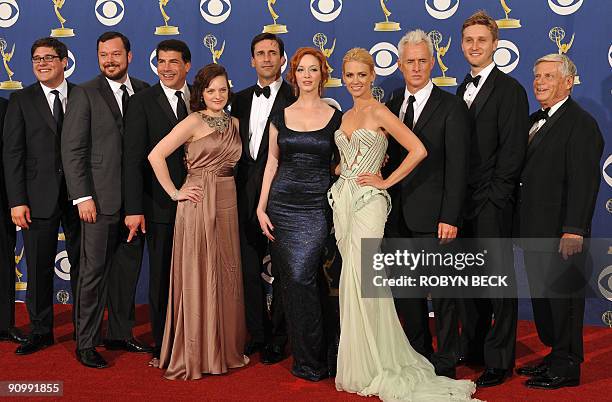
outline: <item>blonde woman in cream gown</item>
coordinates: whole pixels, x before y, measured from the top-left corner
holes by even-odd
[[[346,86],[354,101],[354,106],[344,114],[340,129],[334,135],[341,157],[341,162],[337,170],[341,178],[329,190],[328,196],[332,210],[337,244],[342,256],[342,267],[339,290],[341,331],[337,364],[336,389],[366,396],[375,395],[385,401],[470,401],[475,389],[474,383],[466,380],[456,380],[436,375],[430,362],[411,347],[399,322],[390,290],[385,290],[387,297],[361,298],[361,238],[382,238],[387,215],[391,206],[386,189],[402,180],[427,155],[424,146],[412,132],[383,105],[373,99],[370,89],[375,77],[373,59],[366,50],[357,48],[348,51],[343,60],[343,76]],[[379,173],[387,148],[386,131],[410,152],[396,170],[384,180]]]

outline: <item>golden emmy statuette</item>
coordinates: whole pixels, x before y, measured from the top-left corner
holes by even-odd
[[[436,30],[431,30],[428,34],[434,45],[436,52],[436,57],[439,65],[442,72],[442,76],[432,78],[433,83],[438,86],[457,86],[456,78],[452,77],[447,77],[445,74],[448,69],[448,67],[443,63],[442,59],[445,55],[450,47],[452,38],[450,36],[446,46],[442,47],[439,46],[442,41],[442,34]]]
[[[561,42],[565,37],[566,34],[563,28],[559,27],[553,27],[549,32],[549,39],[557,45],[559,54],[566,54],[572,46],[574,39],[574,33],[569,42],[565,44]],[[574,76],[574,85],[577,85],[581,83],[580,80],[579,75]]]
[[[263,33],[283,34],[288,32],[286,25],[278,24],[276,21],[278,20],[279,16],[272,7],[276,2],[276,0],[267,0],[268,9],[271,16],[273,20],[273,24],[265,25],[262,32]]]
[[[7,90],[15,90],[23,88],[21,81],[13,81],[11,77],[15,74],[9,67],[8,63],[14,55],[15,49],[15,45],[14,43],[11,52],[6,54],[7,42],[2,38],[0,38],[0,53],[2,56],[4,67],[7,73],[9,80],[0,83],[0,89]]]
[[[23,275],[16,266],[15,268],[15,272],[17,281],[15,284],[15,290],[18,291],[23,291],[27,290],[27,282],[24,282],[20,279],[24,276]],[[24,248],[22,248],[20,255],[15,255],[15,265],[19,264],[19,263],[23,257],[24,252]]]
[[[165,13],[164,7],[168,4],[169,0],[159,0],[159,8],[161,12],[162,16],[164,20],[164,25],[156,27],[154,34],[157,35],[179,35],[179,28],[176,26],[167,25],[170,18],[166,12]]]
[[[602,314],[602,321],[610,328],[612,328],[612,311],[607,311]]]
[[[512,18],[508,18],[511,10],[508,6],[505,0],[500,0],[502,6],[505,14],[505,18],[497,20],[495,21],[500,29],[506,29],[519,28],[521,27],[520,20]]]
[[[66,19],[60,14],[59,10],[64,6],[65,0],[52,0],[54,5],[54,10],[57,17],[61,25],[61,28],[55,28],[51,30],[51,37],[71,37],[75,36],[73,28],[67,28],[63,26],[66,21]]]
[[[380,0],[380,5],[385,16],[385,21],[381,22],[377,22],[375,25],[374,31],[388,32],[391,31],[397,31],[401,30],[400,25],[398,22],[389,21],[389,16],[392,14],[386,6],[385,3],[386,0]]]
[[[372,95],[377,101],[382,103],[384,96],[384,92],[383,88],[377,86],[373,86],[375,87],[372,87]]]
[[[225,46],[225,42],[224,40],[220,50],[216,50],[215,48],[218,42],[217,38],[212,34],[208,34],[204,36],[203,41],[204,45],[210,50],[212,57],[212,62],[216,64],[222,55],[224,51]],[[229,80],[230,87],[233,87],[231,80]]]
[[[328,59],[334,51],[336,42],[335,38],[332,47],[328,49],[324,48],[328,41],[327,37],[322,33],[316,33],[313,37],[313,44],[319,48],[324,55],[326,59],[326,64],[328,69],[329,75],[327,80],[324,84],[325,87],[338,87],[342,86],[341,79],[332,77],[332,72],[335,70],[329,65]]]

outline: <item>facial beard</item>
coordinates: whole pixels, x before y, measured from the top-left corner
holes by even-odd
[[[106,68],[102,70],[103,75],[107,78],[111,80],[117,80],[125,76],[127,72],[127,68],[121,69],[116,69],[112,74],[107,72]]]

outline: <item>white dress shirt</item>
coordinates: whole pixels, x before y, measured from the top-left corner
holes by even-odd
[[[105,77],[110,86],[111,90],[113,93],[118,105],[122,115],[123,115],[122,102],[123,90],[121,89],[121,85],[125,84],[129,96],[134,95],[134,91],[128,75],[124,83],[118,82]]]
[[[477,87],[472,83],[470,82],[466,87],[463,98],[469,109],[481,88],[483,87],[486,80],[495,66],[495,62],[491,62],[489,65],[482,70],[476,75],[481,77],[479,83]],[[474,77],[474,74],[469,73]]]
[[[266,98],[263,94],[258,96],[253,92],[249,124],[249,149],[250,155],[254,158],[256,158],[260,147],[268,118],[276,97],[282,84],[282,77],[279,77],[279,79],[270,84],[270,97]],[[258,81],[257,85],[263,87]]]
[[[544,119],[540,119],[533,124],[529,132],[529,136],[532,136],[534,134],[545,124],[546,120]],[[556,103],[555,105],[551,106],[548,112],[548,117],[550,117],[566,102],[569,97],[570,96],[566,97],[562,100]],[[540,109],[543,110],[545,109]]]
[[[53,106],[55,99],[55,95],[50,92],[54,90],[58,90],[61,103],[62,103],[63,112],[65,113],[66,109],[68,92],[68,85],[66,80],[64,79],[62,83],[58,87],[54,88],[50,88],[44,85],[43,83],[39,82],[43,91],[52,115],[53,113]]]
[[[405,114],[408,108],[409,98],[411,95],[415,97],[415,101],[413,104],[414,116],[413,123],[412,127],[414,127],[426,103],[430,96],[433,89],[433,84],[431,80],[425,86],[413,94],[409,92],[408,88],[405,89],[404,100],[400,110],[399,116],[400,120],[404,121]]]
[[[175,115],[178,117],[177,112],[178,98],[176,94],[176,90],[165,86],[160,80],[160,84],[166,96]],[[182,93],[183,99],[186,105],[188,114],[190,113],[190,93],[189,88],[186,81],[183,86],[180,90]]]

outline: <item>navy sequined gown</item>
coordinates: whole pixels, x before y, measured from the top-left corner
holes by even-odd
[[[327,366],[325,356],[322,309],[318,275],[321,269],[324,249],[331,225],[331,213],[326,194],[332,183],[330,169],[335,147],[334,132],[340,127],[342,114],[337,110],[325,127],[317,131],[299,132],[286,128],[283,110],[270,116],[270,120],[278,130],[279,163],[276,175],[271,186],[267,208],[267,212],[274,227],[275,241],[270,244],[273,271],[280,284],[290,343],[294,360],[292,372],[296,376],[316,381],[327,376]]]

